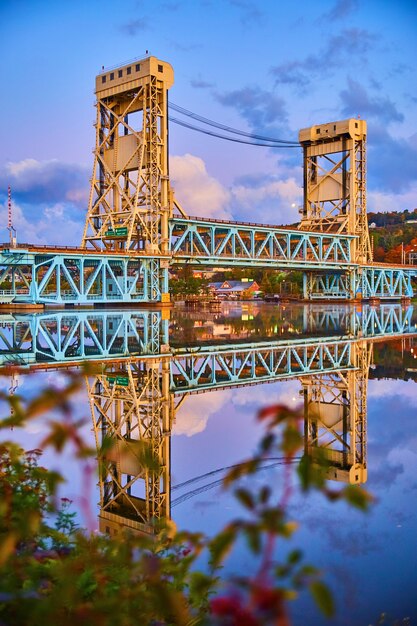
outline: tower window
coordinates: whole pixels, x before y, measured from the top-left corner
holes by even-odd
[[[118,76],[120,79],[123,75],[123,70],[119,70],[118,72]]]
[[[112,73],[114,72],[110,73],[110,80],[113,80],[114,78],[114,73]]]
[[[106,75],[102,76],[102,83],[105,83],[106,81]]]
[[[316,129],[316,134],[320,134],[321,133],[321,129],[319,128]]]
[[[136,71],[140,71],[140,64],[136,64],[136,68],[135,66]]]
[[[128,67],[127,70],[127,75],[130,75],[131,73],[131,67]]]
[[[163,67],[162,65],[158,65],[158,72],[162,72],[161,73],[163,72]]]

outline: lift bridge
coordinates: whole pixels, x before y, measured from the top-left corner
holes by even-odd
[[[291,228],[254,223],[240,223],[189,217],[175,198],[169,181],[168,154],[168,91],[174,80],[173,69],[169,64],[151,56],[136,62],[103,72],[96,77],[97,115],[93,173],[87,214],[81,246],[77,248],[16,244],[11,235],[11,242],[0,246],[0,303],[7,305],[79,306],[165,304],[169,302],[169,269],[187,264],[201,269],[220,267],[257,267],[302,271],[304,276],[304,298],[308,300],[320,299],[352,300],[410,298],[413,294],[412,281],[417,269],[401,265],[396,266],[373,263],[366,214],[366,121],[353,119],[314,126],[300,131],[299,139],[304,155],[304,199],[301,220],[297,227]]]
[[[18,370],[20,376],[29,370],[77,367],[88,361],[96,361],[96,368],[85,377],[98,452],[104,437],[114,438],[114,445],[102,461],[106,471],[100,473],[100,529],[114,534],[125,528],[140,532],[154,532],[156,520],[171,516],[171,457],[170,438],[176,412],[189,395],[225,388],[299,378],[304,405],[305,454],[327,459],[327,478],[359,484],[367,480],[366,439],[367,385],[373,343],[417,334],[412,305],[404,308],[397,304],[386,304],[379,307],[365,305],[360,309],[335,308],[331,317],[306,306],[304,335],[290,339],[270,338],[266,341],[210,342],[204,345],[173,348],[169,342],[169,323],[163,311],[66,311],[46,313],[4,315],[0,317],[0,362],[4,373]],[[147,441],[159,463],[158,471],[145,468],[139,463],[138,442]],[[332,332],[334,328],[343,328],[338,334]],[[314,330],[315,337],[308,336]]]

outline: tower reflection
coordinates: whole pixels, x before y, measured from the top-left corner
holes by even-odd
[[[218,319],[200,319],[194,314],[168,320],[158,311],[111,311],[63,312],[0,316],[0,361],[2,366],[21,365],[31,370],[78,366],[87,360],[96,362],[95,374],[85,377],[99,461],[100,506],[99,525],[101,531],[114,534],[126,527],[134,531],[152,533],[157,520],[171,517],[171,434],[176,412],[189,395],[227,388],[296,378],[300,380],[304,406],[305,453],[318,460],[324,457],[327,463],[326,475],[329,479],[362,484],[367,479],[366,426],[368,373],[372,362],[373,343],[415,334],[412,307],[403,308],[399,305],[367,306],[360,309],[340,306],[329,309],[308,305],[274,313],[274,318],[236,319],[231,316]],[[149,459],[158,461],[149,466]]]

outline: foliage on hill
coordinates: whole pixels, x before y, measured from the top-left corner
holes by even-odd
[[[370,225],[375,224],[376,227],[370,227],[370,233],[374,248],[374,260],[378,262],[401,263],[403,259],[407,264],[409,260],[409,253],[417,250],[417,208],[412,212],[407,210],[402,212],[374,213],[368,213],[368,222]]]
[[[385,212],[368,212],[368,224],[374,223],[378,227],[384,227],[404,224],[408,221],[412,221],[417,220],[417,208],[412,211],[406,210],[398,212],[397,211]]]

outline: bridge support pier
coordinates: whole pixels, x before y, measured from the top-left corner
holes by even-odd
[[[408,269],[370,266],[360,266],[343,273],[320,273],[306,272],[303,276],[303,296],[305,300],[314,301],[320,300],[324,301],[333,300],[357,301],[366,300],[395,300],[410,299],[413,295],[412,277],[413,273]]]
[[[356,270],[343,274],[338,274],[334,273],[330,274],[320,274],[309,272],[303,274],[303,296],[305,300],[313,301],[316,300],[354,300],[358,298],[355,286],[357,281]]]

